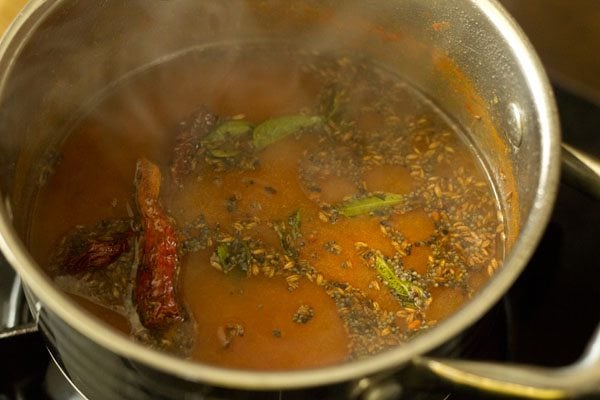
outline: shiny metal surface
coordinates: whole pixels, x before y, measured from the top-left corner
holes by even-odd
[[[586,154],[566,144],[562,144],[562,173],[568,183],[575,188],[588,194],[596,199],[600,199],[600,160],[588,154]]]
[[[590,341],[590,345],[578,362],[573,365],[560,368],[543,368],[528,366],[441,359],[427,358],[420,358],[416,360],[416,364],[458,385],[475,387],[504,396],[512,396],[520,398],[545,399],[557,399],[574,398],[593,393],[597,393],[600,389],[600,326]]]
[[[88,400],[82,394],[78,392],[74,385],[68,380],[63,372],[59,368],[56,363],[52,362],[49,366],[46,373],[45,382],[46,391],[51,399],[56,400]]]
[[[539,63],[519,29],[494,2],[475,0],[413,0],[378,2],[342,1],[288,3],[273,1],[190,1],[170,2],[151,0],[85,2],[32,0],[0,44],[0,190],[9,207],[0,208],[0,248],[27,285],[30,304],[40,304],[40,326],[50,341],[52,351],[72,380],[91,398],[209,398],[229,389],[267,391],[304,390],[325,385],[339,391],[355,387],[354,380],[401,368],[461,332],[491,307],[504,293],[520,273],[540,238],[553,204],[558,178],[559,132],[553,97]],[[46,170],[48,157],[68,130],[72,119],[91,96],[124,74],[175,51],[202,44],[250,38],[302,40],[307,48],[357,50],[393,68],[428,94],[467,131],[489,165],[507,215],[507,235],[511,247],[504,265],[491,282],[470,302],[457,313],[403,347],[363,360],[315,370],[287,372],[255,372],[223,369],[183,360],[147,349],[85,313],[52,285],[26,249],[30,201]]]
[[[31,328],[31,324],[35,323],[28,312],[27,306],[24,298],[22,294],[22,286],[20,278],[8,266],[0,256],[0,339],[6,335],[12,335],[25,334],[29,332]]]
[[[6,267],[1,267],[0,272],[0,331],[6,328],[11,328],[17,325],[17,308],[14,307],[14,300],[12,296],[15,278],[15,274],[14,271]]]
[[[598,392],[600,364],[600,326],[591,340],[591,344],[582,357],[580,361],[573,365],[561,368],[537,368],[528,366],[455,360],[438,360],[431,358],[416,359],[417,364],[456,384],[477,387],[483,390],[511,397],[538,399],[569,399]]]

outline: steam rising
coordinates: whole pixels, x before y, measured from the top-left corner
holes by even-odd
[[[323,52],[339,51],[341,44],[363,49],[353,54],[369,53],[384,41],[389,41],[392,36],[382,37],[384,29],[370,16],[377,10],[345,2],[293,2],[246,0],[231,1],[135,0],[125,2],[106,0],[97,2],[80,2],[58,1],[43,5],[49,14],[20,56],[7,97],[13,103],[5,114],[15,118],[7,124],[27,128],[34,157],[55,146],[72,126],[73,119],[85,114],[105,89],[137,69],[162,60],[186,49],[253,41],[295,42],[298,47]],[[132,108],[139,118],[146,120],[149,134],[157,135],[160,125],[151,111],[140,105]],[[222,61],[221,75],[226,75],[237,55],[231,51]],[[5,143],[7,147],[20,146],[20,139],[14,139],[16,143]],[[32,119],[28,110],[38,110]],[[14,140],[5,136],[1,140],[8,142]],[[179,79],[175,76],[164,79]]]

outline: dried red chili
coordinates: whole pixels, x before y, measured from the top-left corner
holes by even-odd
[[[104,269],[113,263],[123,254],[129,252],[133,235],[130,221],[124,220],[116,220],[114,221],[103,221],[93,227],[80,227],[76,228],[62,239],[52,263],[59,274],[74,274],[86,271]]]
[[[175,322],[183,320],[183,311],[177,297],[177,278],[179,266],[178,246],[175,229],[167,214],[159,202],[161,175],[159,168],[146,159],[142,159],[137,162],[136,177],[136,203],[141,216],[142,233],[141,240],[141,259],[137,271],[135,293],[136,307],[141,323],[149,329],[156,329],[165,328]]]

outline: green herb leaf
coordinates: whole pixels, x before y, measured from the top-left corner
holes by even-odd
[[[237,156],[240,152],[239,150],[233,149],[222,149],[216,148],[210,150],[210,154],[212,157],[219,158],[229,158]]]
[[[291,116],[283,116],[269,119],[260,124],[254,129],[253,136],[253,141],[255,148],[259,150],[289,135],[297,132],[303,129],[307,129],[323,123],[323,118],[319,116],[289,115]]]
[[[290,226],[293,239],[298,239],[301,235],[300,227],[301,221],[301,217],[300,210],[298,210],[288,218],[288,225]]]
[[[227,243],[222,241],[218,243],[216,251],[216,257],[212,256],[211,261],[216,258],[219,269],[225,273],[228,273],[235,269],[247,272],[251,258],[250,251],[247,242],[239,238],[237,238]]]
[[[229,140],[239,138],[245,135],[251,131],[253,126],[250,122],[242,120],[230,120],[222,123],[207,136],[202,142],[206,143],[223,142]]]
[[[207,149],[209,154],[215,158],[230,158],[238,156],[240,153],[239,146],[239,140],[252,131],[252,124],[243,120],[230,120],[222,123],[215,129],[202,141],[202,145]]]
[[[345,202],[335,207],[339,213],[347,217],[351,217],[368,214],[372,212],[395,206],[402,203],[403,199],[402,195],[386,193],[359,198]]]
[[[288,256],[295,258],[299,255],[299,248],[301,241],[301,233],[300,229],[301,217],[300,211],[298,210],[287,218],[287,220],[275,222],[273,226],[279,238],[282,247]]]
[[[404,306],[412,306],[418,308],[422,308],[428,304],[429,294],[422,288],[413,282],[400,279],[397,275],[394,269],[381,255],[377,254],[375,257],[375,267],[379,276],[398,297]]]
[[[220,242],[217,247],[217,254],[219,261],[221,264],[221,266],[226,266],[229,256],[229,252],[227,243],[223,242]]]
[[[342,97],[342,93],[339,91],[335,91],[333,95],[332,94],[331,102],[327,116],[328,121],[329,120],[333,119],[340,110],[341,109]]]

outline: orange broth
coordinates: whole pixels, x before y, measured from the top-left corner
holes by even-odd
[[[503,249],[500,209],[486,169],[462,131],[418,91],[385,69],[360,59],[287,50],[206,49],[188,52],[127,78],[100,97],[80,121],[61,146],[54,172],[37,196],[30,237],[31,250],[42,265],[48,265],[61,238],[77,225],[92,225],[101,219],[136,218],[133,181],[137,160],[143,156],[159,166],[162,172],[161,202],[179,229],[202,216],[202,226],[211,231],[198,241],[189,237],[187,251],[182,244],[178,291],[186,310],[190,345],[180,355],[202,362],[233,368],[281,370],[316,367],[367,356],[404,343],[456,310],[484,284],[501,262]],[[253,163],[198,157],[196,169],[177,188],[169,184],[169,167],[178,124],[203,104],[223,121],[237,119],[256,126],[274,117],[290,115],[320,115],[323,122],[290,134],[251,154]],[[99,318],[150,345],[162,348],[138,335],[125,298],[123,308],[113,309],[62,283],[61,287]],[[403,198],[398,204],[349,217],[340,214],[341,205],[363,198],[384,198],[387,192]],[[225,272],[218,251],[232,251],[227,242],[236,240],[253,250],[244,255],[249,264]],[[399,295],[395,278],[418,286],[424,297],[414,304]],[[296,236],[293,249],[287,249],[276,226]],[[177,324],[165,332],[149,332],[154,337],[177,339]],[[269,265],[261,255],[263,249],[280,261]],[[394,271],[395,277],[386,277],[381,262]],[[62,274],[49,267],[53,277]]]

